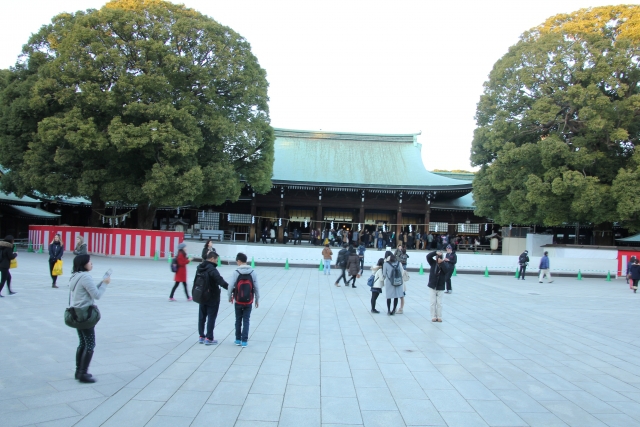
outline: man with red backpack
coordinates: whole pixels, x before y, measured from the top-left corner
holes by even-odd
[[[230,304],[235,301],[236,327],[236,335],[235,344],[243,347],[247,346],[252,305],[255,300],[255,307],[259,308],[259,290],[256,272],[247,264],[247,256],[243,253],[237,253],[236,260],[239,269],[234,271],[232,281],[228,288],[228,295]]]

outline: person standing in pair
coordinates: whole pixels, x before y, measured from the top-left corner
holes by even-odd
[[[327,243],[322,251],[323,260],[324,264],[324,270],[323,268],[324,275],[330,275],[331,264],[332,258],[332,254],[333,254],[328,243]]]
[[[253,269],[247,265],[247,256],[243,253],[238,253],[236,257],[236,262],[239,268],[234,271],[231,284],[228,289],[228,296],[230,304],[235,301],[235,314],[236,318],[235,329],[235,345],[247,347],[250,322],[250,317],[252,309],[252,305],[255,301],[255,308],[259,308],[259,291],[257,275]]]
[[[372,267],[371,270],[374,275],[374,282],[371,288],[372,295],[371,298],[371,313],[380,313],[376,308],[376,301],[381,292],[384,285],[383,267],[384,263],[384,259],[380,258],[375,266]]]
[[[11,280],[10,267],[11,261],[17,257],[17,253],[13,252],[14,244],[14,239],[12,235],[7,235],[3,241],[0,241],[0,293],[6,284],[10,295],[17,294],[11,290]],[[0,298],[4,296],[0,294]]]
[[[192,299],[189,295],[186,282],[187,280],[187,265],[190,261],[185,250],[186,250],[187,245],[183,242],[178,245],[178,253],[176,258],[177,268],[174,278],[175,283],[172,289],[170,296],[169,301],[173,302],[176,301],[174,294],[176,290],[180,283],[182,283],[184,287],[185,293],[188,301],[191,301]]]
[[[520,267],[519,274],[519,278],[523,280],[525,280],[526,268],[528,264],[529,261],[528,252],[526,249],[519,257],[519,258],[518,262]]]
[[[383,265],[384,286],[386,290],[386,294],[388,311],[387,315],[395,315],[399,298],[404,297],[404,293],[402,277],[404,270],[401,263],[396,258],[391,251],[385,251],[385,262]],[[393,310],[391,310],[391,301],[393,298]]]
[[[199,304],[199,315],[198,322],[199,344],[211,345],[218,344],[218,341],[214,339],[214,329],[220,303],[221,287],[228,291],[228,284],[221,276],[217,269],[218,255],[215,251],[211,251],[206,254],[206,258],[197,268],[197,274],[202,275],[206,275],[206,282],[209,286],[210,294],[209,300]],[[205,333],[205,322],[206,324],[206,336]]]
[[[52,280],[52,288],[59,288],[56,284],[58,276],[53,276],[53,269],[57,261],[60,261],[62,258],[64,253],[64,249],[60,234],[56,234],[48,249],[49,253],[49,260],[50,272]]]
[[[443,293],[445,289],[445,285],[446,275],[448,271],[448,264],[444,261],[442,251],[433,251],[428,254],[426,258],[430,266],[429,280],[428,285],[430,289],[430,309],[432,320],[432,322],[442,322],[442,307]]]
[[[446,254],[443,260],[448,263],[448,270],[446,274],[445,284],[446,288],[445,293],[452,294],[451,278],[457,262],[457,256],[453,249],[451,245],[447,245],[446,250]]]

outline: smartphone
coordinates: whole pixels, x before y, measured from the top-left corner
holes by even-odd
[[[110,269],[104,274],[103,279],[103,280],[111,276],[112,273],[112,269]]]

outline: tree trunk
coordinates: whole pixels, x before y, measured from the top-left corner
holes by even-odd
[[[91,196],[91,209],[92,209],[90,218],[90,222],[89,227],[102,227],[102,222],[100,214],[105,214],[104,209],[105,211],[105,202],[101,200],[101,199],[97,193]]]
[[[138,224],[138,229],[152,229],[157,207],[144,203],[140,203],[137,208]]]

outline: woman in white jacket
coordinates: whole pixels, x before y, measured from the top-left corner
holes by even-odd
[[[383,269],[384,259],[380,258],[375,266],[372,267],[371,270],[374,275],[374,283],[371,289],[372,294],[371,301],[371,313],[380,313],[376,308],[376,301],[381,292],[384,285],[384,278],[382,273]]]
[[[70,306],[76,308],[85,308],[94,305],[96,299],[100,299],[106,290],[106,285],[110,282],[110,278],[106,277],[96,285],[89,273],[92,269],[92,264],[89,255],[79,255],[74,258],[72,276],[70,280]],[[77,329],[79,340],[79,344],[76,354],[76,369],[75,378],[81,382],[86,383],[92,383],[96,381],[88,371],[95,347],[95,327],[87,329]]]

